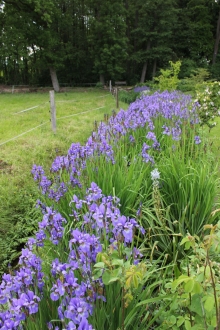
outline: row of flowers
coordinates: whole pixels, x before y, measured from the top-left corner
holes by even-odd
[[[155,158],[153,152],[156,157],[163,147],[160,141],[162,135],[170,137],[173,142],[181,140],[184,125],[196,127],[199,122],[198,112],[199,104],[192,101],[191,96],[176,91],[171,93],[167,92],[161,93],[157,92],[152,95],[143,96],[130,105],[127,111],[121,110],[116,114],[113,114],[107,123],[103,122],[99,125],[97,132],[93,132],[83,147],[80,143],[73,143],[68,151],[67,156],[58,156],[54,161],[51,168],[51,172],[54,176],[53,181],[45,175],[43,168],[35,165],[32,170],[34,180],[38,181],[42,194],[47,195],[49,198],[58,202],[63,195],[68,191],[68,187],[82,187],[81,175],[86,167],[87,160],[96,157],[104,156],[107,162],[115,163],[115,147],[123,137],[129,136],[130,148],[137,148],[140,152],[135,156],[142,157],[143,161],[151,165],[155,165]],[[61,182],[60,172],[68,172],[68,182]],[[145,134],[141,139],[136,139],[135,134],[142,128],[144,128]],[[159,134],[155,128],[155,120],[162,118]],[[195,144],[200,144],[201,140],[199,136],[195,134],[194,138]]]

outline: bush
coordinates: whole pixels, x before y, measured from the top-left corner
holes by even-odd
[[[161,313],[160,318],[160,329],[208,329],[213,330],[218,328],[220,318],[219,309],[219,300],[220,296],[219,281],[219,262],[220,222],[214,226],[210,225],[204,226],[204,234],[203,239],[199,239],[199,237],[190,235],[190,233],[182,239],[181,243],[187,253],[191,252],[189,257],[183,259],[181,265],[181,272],[177,278],[167,283],[164,294],[170,297],[166,300],[171,302],[168,308]],[[162,303],[159,308],[161,308]]]
[[[198,111],[201,125],[207,125],[210,129],[215,126],[216,126],[215,118],[220,115],[220,82],[214,81],[216,82],[205,82],[198,86],[197,84],[196,98],[195,102],[198,102],[200,106]]]
[[[125,103],[127,103],[129,104],[133,102],[138,98],[143,95],[146,95],[150,93],[150,88],[142,84],[141,84],[134,86],[133,90],[119,90],[119,100]]]
[[[99,89],[103,88],[103,83],[99,82],[97,82],[95,87],[97,88],[101,88]]]
[[[178,83],[179,82],[178,75],[180,71],[181,63],[181,61],[176,61],[178,62],[174,63],[171,61],[169,61],[170,65],[170,68],[165,70],[163,69],[160,70],[161,75],[159,77],[155,77],[154,80],[155,81],[158,83],[158,89],[161,91],[165,91],[165,90],[169,91],[173,91],[177,89]]]
[[[198,68],[198,69],[192,71],[192,72],[190,75],[190,77],[187,77],[179,81],[178,85],[178,89],[182,91],[183,92],[192,92],[194,96],[195,94],[197,89],[208,79],[210,74],[209,73],[207,69],[202,68]]]
[[[125,103],[129,104],[133,102],[139,97],[139,93],[137,93],[133,91],[131,91],[119,90],[119,96],[118,96],[120,101]]]

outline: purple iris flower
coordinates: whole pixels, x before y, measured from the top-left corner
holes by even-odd
[[[201,140],[199,136],[195,136],[194,138],[195,144],[200,144],[201,142]]]

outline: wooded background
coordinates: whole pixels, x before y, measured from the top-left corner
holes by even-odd
[[[109,80],[125,80],[129,84],[151,80],[161,68],[167,67],[169,61],[182,60],[180,78],[189,76],[193,69],[200,67],[207,68],[213,78],[220,79],[220,56],[218,52],[220,37],[220,1],[212,0],[45,0],[0,0],[0,83],[12,85],[18,84],[47,86],[51,84],[51,77],[56,91],[60,84],[72,86],[89,82],[99,82],[104,83]]]

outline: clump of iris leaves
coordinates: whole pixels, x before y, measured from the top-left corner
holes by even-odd
[[[41,194],[36,206],[42,210],[42,219],[35,237],[30,238],[21,253],[18,270],[3,275],[0,287],[0,329],[79,329],[83,330],[102,329],[155,329],[160,327],[158,315],[165,305],[160,305],[160,294],[165,288],[166,281],[181,272],[180,261],[185,257],[180,242],[184,234],[200,235],[204,224],[217,222],[218,212],[211,216],[214,209],[218,183],[214,160],[204,141],[197,113],[198,103],[192,101],[191,97],[176,91],[143,95],[130,105],[127,111],[121,110],[99,125],[84,145],[73,143],[65,156],[58,156],[52,164],[50,173],[45,173],[43,167],[35,165],[32,170],[33,177],[39,186]],[[137,281],[126,282],[127,270],[137,272]]]

